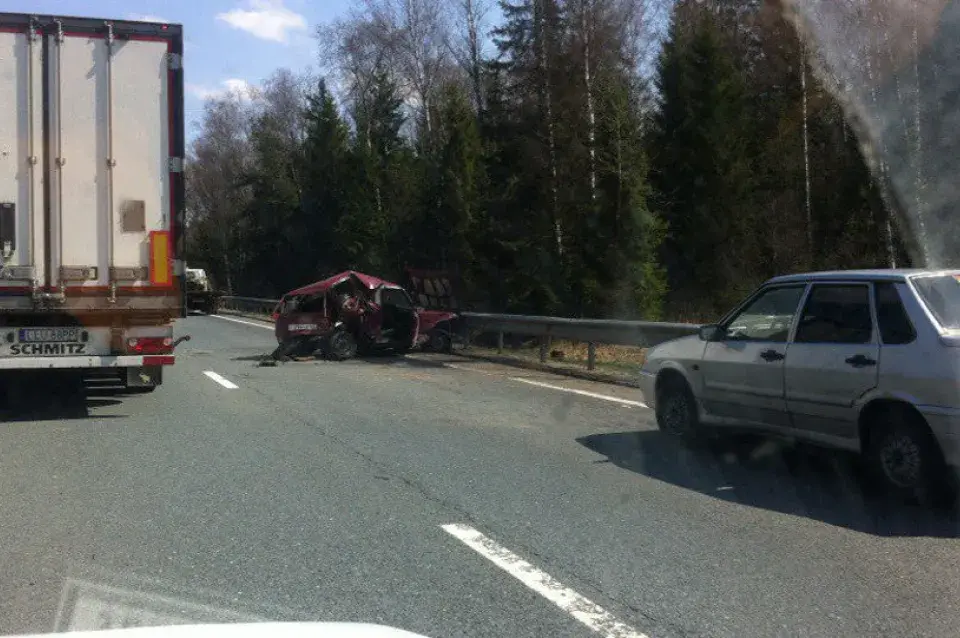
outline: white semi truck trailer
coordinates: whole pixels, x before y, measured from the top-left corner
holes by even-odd
[[[163,367],[174,364],[173,322],[184,313],[182,261],[184,218],[184,123],[181,25],[0,12],[0,371],[70,369],[92,376],[113,377],[125,386],[149,390],[161,384]]]

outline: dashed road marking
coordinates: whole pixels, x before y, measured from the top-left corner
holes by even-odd
[[[205,315],[222,320],[259,328],[271,330],[274,330],[274,324],[256,323],[251,321],[247,321],[219,315]]]
[[[642,402],[624,399],[608,395],[559,386],[542,382],[516,377],[511,377],[511,380],[536,386],[556,390],[613,402],[632,407],[637,407],[649,409],[648,405]]]
[[[225,388],[233,390],[240,388],[237,385],[215,372],[211,371],[205,371],[204,375],[219,384]]]
[[[497,566],[592,630],[608,638],[650,638],[649,636],[622,622],[606,610],[563,584],[554,578],[475,529],[465,524],[450,524],[441,526],[444,530],[493,563]]]

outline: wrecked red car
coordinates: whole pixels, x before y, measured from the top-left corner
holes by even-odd
[[[385,351],[403,354],[421,343],[420,334],[422,330],[429,334],[444,317],[432,312],[423,318],[406,290],[397,284],[355,271],[347,271],[295,290],[284,295],[274,312],[275,332],[279,345],[274,357],[321,356],[336,360],[345,360],[360,354]]]

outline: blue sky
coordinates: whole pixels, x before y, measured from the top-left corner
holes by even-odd
[[[147,19],[173,22],[183,24],[186,44],[184,58],[188,128],[192,126],[201,113],[203,98],[231,86],[241,86],[245,83],[258,84],[280,66],[296,70],[317,67],[314,31],[318,24],[327,23],[346,13],[352,3],[347,0],[0,0],[0,11],[123,19]]]

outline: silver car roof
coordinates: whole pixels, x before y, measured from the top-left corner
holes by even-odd
[[[803,283],[813,281],[833,281],[837,280],[850,281],[898,281],[902,282],[908,279],[923,276],[946,275],[953,275],[960,274],[960,270],[895,269],[864,269],[862,270],[846,270],[800,273],[779,276],[767,280],[764,284],[795,283]]]

